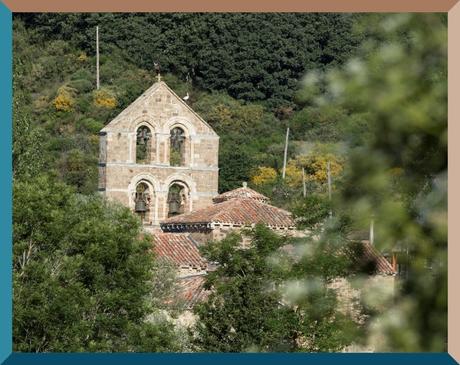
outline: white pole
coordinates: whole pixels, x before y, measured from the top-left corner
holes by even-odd
[[[328,188],[328,194],[329,200],[331,203],[331,195],[332,191],[331,176],[330,165],[330,161],[328,161],[327,164],[327,170]],[[332,217],[332,210],[329,211],[329,216]]]
[[[283,165],[282,178],[285,179],[286,168],[287,160],[288,143],[289,135],[289,128],[288,126],[286,133],[285,149],[284,152],[284,160]]]
[[[96,26],[96,76],[97,88],[98,90],[100,86],[99,75],[99,33],[98,26]]]
[[[305,173],[305,169],[306,168],[302,167],[302,173],[303,189],[303,196],[305,199],[306,195],[306,186]]]
[[[369,240],[371,245],[375,244],[374,243],[374,221],[375,220],[371,219],[370,225]]]

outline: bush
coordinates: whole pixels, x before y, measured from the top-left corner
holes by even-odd
[[[97,90],[93,93],[94,103],[96,106],[108,109],[112,109],[116,107],[117,105],[117,101],[114,95],[110,90],[106,89],[99,89],[101,90]]]
[[[87,131],[94,134],[98,133],[104,126],[104,124],[100,121],[96,120],[92,118],[86,118],[79,120],[77,123],[77,128],[82,131]]]
[[[94,87],[92,82],[86,79],[76,79],[78,80],[74,80],[70,81],[68,85],[73,88],[77,90],[80,93],[84,93],[89,91],[93,89]]]

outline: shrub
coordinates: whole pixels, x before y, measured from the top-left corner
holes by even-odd
[[[252,176],[251,181],[254,185],[258,186],[267,184],[272,183],[276,180],[277,174],[276,170],[274,168],[261,166],[257,168],[256,173]]]
[[[94,92],[94,103],[96,106],[108,109],[112,109],[116,107],[117,105],[117,101],[115,97],[112,92],[106,89],[101,89]]]
[[[72,80],[69,84],[69,86],[75,89],[80,93],[84,93],[90,91],[94,87],[92,82],[86,79],[78,79],[76,80]]]
[[[87,131],[91,133],[98,133],[104,126],[104,124],[100,121],[96,120],[92,118],[85,118],[78,121],[78,126],[77,128],[82,131]]]
[[[67,85],[64,85],[58,89],[58,92],[56,97],[53,102],[54,107],[58,111],[62,111],[67,112],[72,111],[74,106],[75,102],[74,96],[77,91],[77,90]]]

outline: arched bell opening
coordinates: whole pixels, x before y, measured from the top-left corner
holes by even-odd
[[[134,212],[138,215],[140,220],[141,220],[142,224],[151,224],[153,219],[153,208],[152,204],[153,200],[153,190],[146,181],[140,181],[136,186],[133,198],[134,202]]]
[[[150,128],[144,125],[142,125],[137,129],[136,134],[136,164],[146,164],[150,163],[152,154],[152,134]]]
[[[186,149],[187,139],[186,135],[183,129],[179,127],[174,127],[170,132],[170,155],[169,153],[170,161],[170,166],[186,166],[186,158],[185,153]]]
[[[190,208],[190,194],[188,186],[182,182],[173,182],[170,186],[168,190],[167,204],[168,212],[167,216],[170,217],[188,212]]]

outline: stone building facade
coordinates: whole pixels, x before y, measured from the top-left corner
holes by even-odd
[[[108,199],[117,201],[129,207],[139,215],[146,228],[159,228],[159,222],[171,216],[206,207],[212,203],[212,198],[217,195],[218,179],[218,156],[219,138],[212,128],[160,79],[100,131],[99,189]]]

